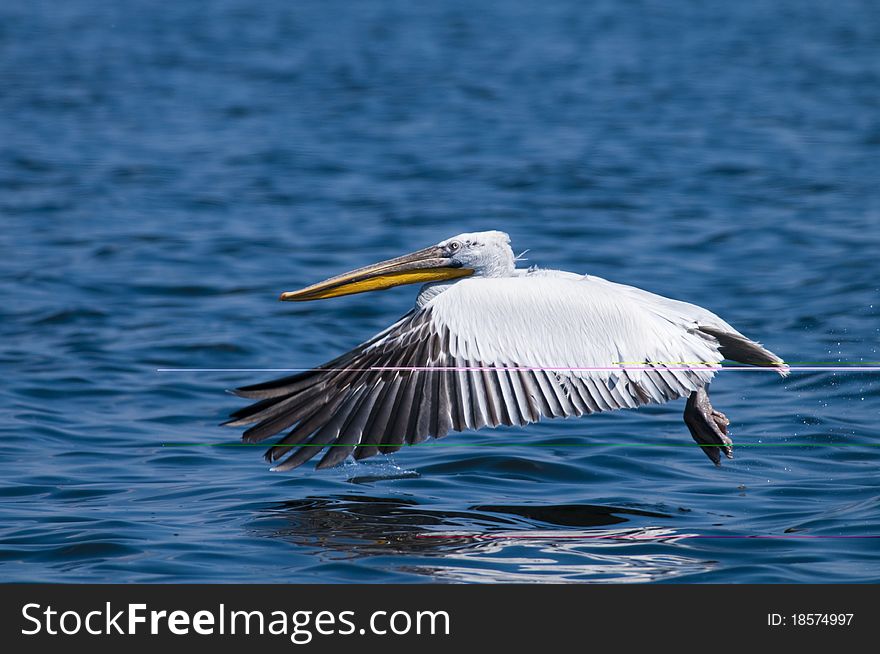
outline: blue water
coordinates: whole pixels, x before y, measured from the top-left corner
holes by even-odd
[[[0,14],[0,580],[96,581],[410,582],[481,581],[880,582],[880,540],[860,537],[880,535],[880,373],[796,372],[786,381],[769,372],[723,372],[712,386],[714,405],[731,417],[736,458],[716,469],[692,443],[681,418],[682,404],[465,434],[323,472],[270,473],[257,448],[173,444],[236,444],[239,432],[217,425],[243,402],[223,390],[279,375],[271,372],[156,372],[162,368],[299,368],[324,362],[383,328],[412,305],[414,287],[301,305],[277,303],[279,292],[470,230],[501,229],[537,265],[591,273],[704,305],[792,362],[880,361],[880,8],[873,0],[696,2],[374,2],[300,1],[132,2],[3,0]]]

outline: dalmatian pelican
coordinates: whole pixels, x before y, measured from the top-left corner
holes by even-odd
[[[461,234],[410,254],[357,269],[280,296],[283,301],[302,302],[375,291],[406,284],[422,284],[414,308],[382,332],[334,360],[310,370],[232,391],[255,402],[233,413],[226,426],[250,426],[243,434],[244,442],[255,443],[286,431],[265,454],[277,471],[294,469],[325,450],[317,469],[338,465],[351,454],[358,460],[457,431],[534,423],[542,418],[571,417],[685,398],[684,419],[692,437],[714,464],[720,464],[721,454],[733,458],[727,416],[711,407],[707,389],[724,358],[749,365],[771,367],[785,377],[789,369],[782,359],[742,334],[710,310],[590,275],[535,268],[518,268],[508,235],[498,230]]]

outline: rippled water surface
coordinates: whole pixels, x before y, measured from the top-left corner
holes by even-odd
[[[880,11],[876,2],[446,2],[127,2],[0,2],[0,534],[0,579],[16,581],[255,581],[374,582],[551,581],[880,582],[880,516],[880,372],[796,372],[786,381],[767,371],[722,373],[713,385],[713,403],[731,417],[737,457],[716,469],[693,445],[681,418],[682,403],[514,429],[468,433],[327,471],[268,472],[259,448],[234,447],[238,433],[217,424],[243,403],[223,390],[277,375],[260,371],[156,372],[165,368],[298,368],[323,362],[385,327],[413,303],[413,287],[305,305],[279,304],[277,293],[468,230],[503,229],[533,264],[591,273],[706,306],[792,362],[876,362],[880,357]]]

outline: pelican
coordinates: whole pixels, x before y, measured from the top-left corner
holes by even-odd
[[[597,277],[535,267],[519,268],[506,232],[463,233],[407,255],[353,270],[279,297],[283,301],[304,302],[386,289],[405,284],[422,284],[414,308],[382,332],[330,362],[298,374],[236,389],[234,394],[257,401],[233,413],[226,426],[252,425],[243,433],[243,441],[254,444],[289,429],[265,454],[278,472],[296,468],[326,449],[317,469],[336,466],[352,454],[358,460],[457,431],[534,423],[542,418],[570,417],[686,398],[683,418],[693,438],[712,462],[719,466],[722,453],[733,458],[727,417],[712,407],[706,390],[723,359],[773,368],[785,377],[789,369],[783,360],[705,308]]]

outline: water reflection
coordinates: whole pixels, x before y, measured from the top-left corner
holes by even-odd
[[[708,571],[715,563],[689,556],[678,541],[690,535],[657,523],[666,523],[673,515],[622,507],[582,504],[552,505],[478,505],[459,512],[426,507],[409,498],[342,495],[296,500],[266,507],[250,524],[256,535],[284,540],[296,546],[317,550],[319,556],[367,565],[382,565],[403,572],[451,582],[586,582],[613,581],[646,582]],[[406,555],[407,564],[400,563],[399,555]]]

